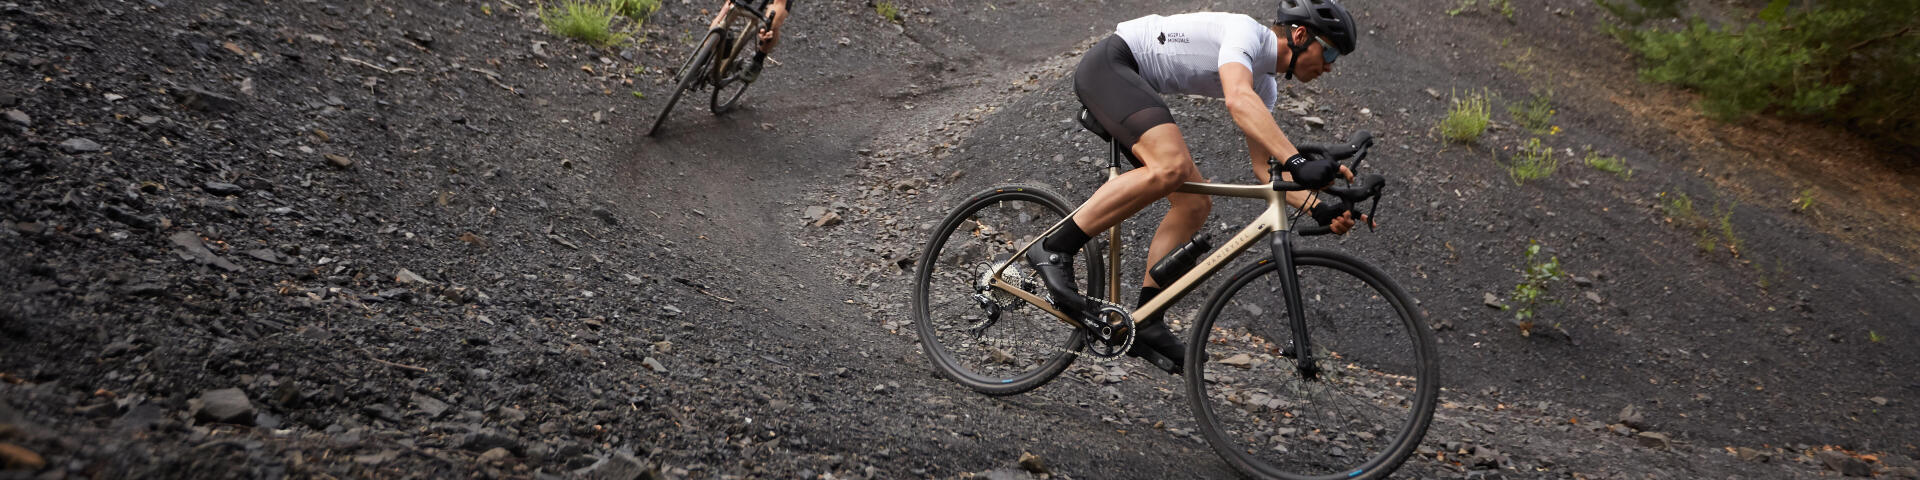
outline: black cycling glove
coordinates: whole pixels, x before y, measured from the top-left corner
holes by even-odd
[[[1309,189],[1319,189],[1328,185],[1339,176],[1339,164],[1323,155],[1316,154],[1310,155],[1304,153],[1297,153],[1286,160],[1287,171],[1291,173],[1294,182]]]
[[[1332,202],[1320,202],[1309,208],[1309,213],[1316,222],[1323,226],[1330,226],[1332,222],[1343,214],[1348,212],[1350,208],[1344,200],[1335,200]]]

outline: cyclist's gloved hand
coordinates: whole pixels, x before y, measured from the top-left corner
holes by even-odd
[[[1309,208],[1309,212],[1313,219],[1321,225],[1326,226],[1331,226],[1334,221],[1350,210],[1350,208],[1344,200],[1334,200],[1331,202],[1321,202],[1316,204]]]
[[[1289,157],[1285,163],[1287,170],[1292,176],[1294,182],[1310,189],[1317,189],[1324,188],[1339,176],[1339,164],[1323,155],[1301,152]]]

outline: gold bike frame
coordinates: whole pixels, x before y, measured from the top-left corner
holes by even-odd
[[[1177,188],[1177,192],[1212,196],[1263,199],[1269,204],[1267,209],[1215,251],[1170,285],[1165,285],[1160,295],[1128,314],[1136,318],[1144,318],[1160,312],[1256,243],[1267,234],[1288,229],[1284,192],[1274,190],[1270,184],[1225,184],[1188,182]],[[1049,302],[1004,280],[1001,275],[1008,266],[1022,258],[1031,247],[1059,228],[1085,205],[1082,205],[1017,251],[1014,255],[994,268],[991,286],[1023,299],[1069,324],[1085,328],[1079,321],[1053,307]],[[1121,229],[1124,219],[1108,230],[1107,301],[1118,303],[1120,296],[1120,271]],[[1108,171],[1109,180],[1120,175],[1118,166],[1109,166]],[[1114,333],[1125,333],[1124,328]]]
[[[763,18],[748,10],[738,7],[730,0],[722,7],[726,9],[727,18],[719,28],[713,30],[724,30],[731,31],[737,21],[745,21],[744,28],[740,30],[740,34],[734,37],[730,46],[721,46],[728,51],[715,53],[725,53],[724,57],[711,62],[712,67],[710,79],[717,85],[728,71],[741,51],[750,43],[747,37],[755,34],[759,31]]]

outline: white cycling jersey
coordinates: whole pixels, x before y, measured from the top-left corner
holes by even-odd
[[[1225,95],[1219,76],[1219,67],[1231,63],[1244,64],[1253,74],[1253,88],[1271,111],[1277,102],[1278,82],[1274,73],[1277,68],[1279,39],[1266,25],[1246,15],[1227,13],[1205,12],[1168,16],[1152,15],[1117,24],[1116,32],[1132,51],[1142,77],[1160,93],[1182,93],[1221,98]]]

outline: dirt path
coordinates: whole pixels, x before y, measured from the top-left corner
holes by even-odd
[[[1084,198],[1102,177],[1082,160],[1102,150],[1066,119],[1076,107],[1064,75],[1086,45],[1118,21],[1149,13],[1209,9],[1266,14],[1263,2],[902,2],[898,27],[861,2],[803,2],[782,52],[738,112],[715,118],[695,95],[656,139],[636,136],[664,98],[665,66],[677,64],[707,14],[691,3],[667,2],[629,47],[594,49],[546,35],[526,2],[240,3],[1,2],[0,187],[0,441],[8,478],[128,477],[207,478],[636,478],[1028,478],[1018,459],[1032,452],[1059,478],[1234,478],[1196,434],[1177,381],[1132,362],[1080,365],[1039,391],[1003,399],[976,395],[933,374],[909,329],[906,270],[932,222],[979,187],[1010,181],[1040,182]],[[1828,445],[1878,457],[1867,469],[1912,477],[1916,384],[1904,374],[1920,292],[1892,228],[1808,217],[1754,198],[1792,189],[1739,175],[1699,139],[1646,119],[1646,97],[1593,88],[1555,96],[1563,131],[1547,143],[1621,156],[1636,170],[1630,181],[1568,162],[1551,179],[1515,186],[1497,163],[1525,134],[1508,125],[1472,147],[1442,147],[1428,132],[1447,104],[1427,93],[1488,89],[1515,100],[1535,86],[1604,81],[1610,55],[1591,54],[1590,2],[1555,0],[1520,11],[1512,25],[1490,13],[1446,16],[1447,4],[1355,3],[1369,39],[1323,83],[1290,86],[1285,100],[1326,121],[1324,132],[1283,111],[1281,124],[1300,141],[1326,141],[1362,127],[1382,134],[1378,170],[1396,179],[1381,231],[1313,244],[1365,256],[1412,290],[1438,328],[1448,391],[1423,450],[1402,471],[1407,477],[1807,478],[1831,475],[1851,457],[1815,458]],[[1524,337],[1483,296],[1506,297],[1526,241],[1536,239],[1582,280],[1557,283],[1545,313],[1565,334]],[[1221,181],[1246,180],[1240,142],[1216,101],[1171,99],[1205,173]],[[1699,249],[1698,235],[1658,207],[1682,191],[1706,214],[1729,200],[1741,256]],[[1130,244],[1143,244],[1159,206],[1131,225]],[[1215,219],[1236,222],[1253,206],[1221,202]],[[1569,77],[1535,80],[1516,57]],[[1631,435],[1663,433],[1671,445]]]

